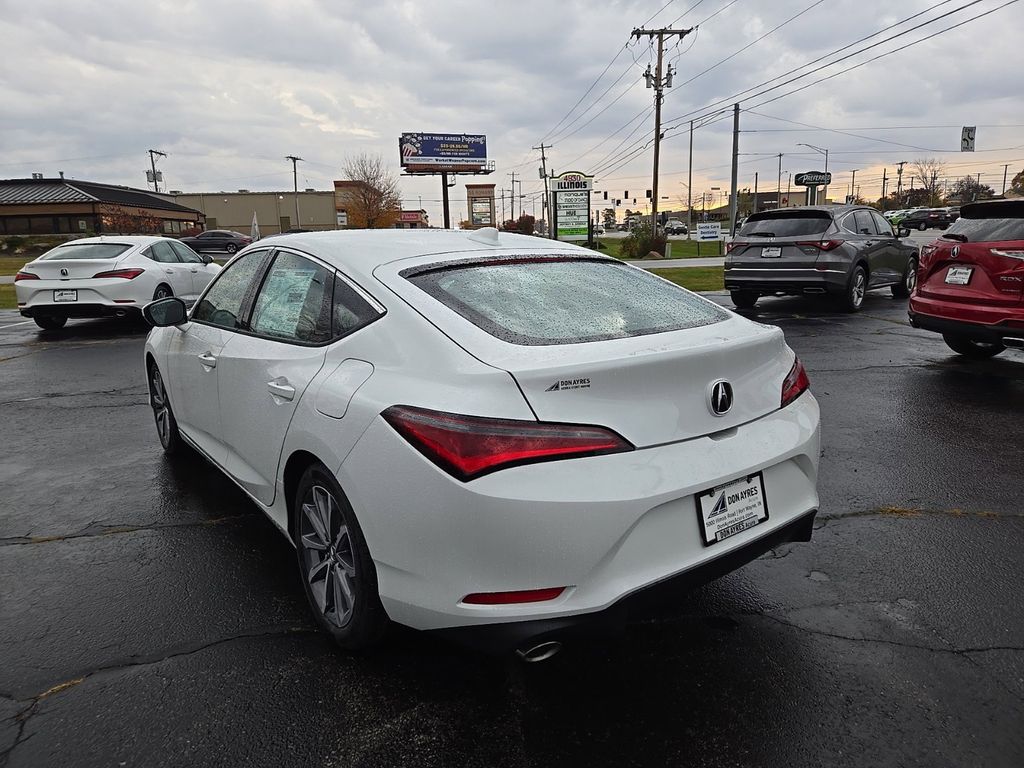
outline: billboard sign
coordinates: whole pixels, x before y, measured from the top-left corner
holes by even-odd
[[[567,172],[553,178],[553,195],[555,199],[555,213],[556,239],[564,241],[587,241],[590,235],[589,228],[591,213],[591,193],[593,185],[593,177],[579,172]]]
[[[827,172],[806,172],[797,174],[793,177],[793,183],[800,186],[805,186],[809,187],[814,186],[827,185],[831,184],[831,173]]]
[[[399,141],[401,162],[401,167],[428,167],[447,168],[458,167],[477,168],[485,165],[487,160],[486,135],[422,133],[402,133]]]

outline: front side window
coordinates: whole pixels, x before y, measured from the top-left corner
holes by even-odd
[[[894,237],[894,232],[891,223],[879,214],[872,211],[870,213],[876,228],[877,234],[890,238]]]
[[[175,253],[182,263],[204,263],[201,257],[185,245],[176,241],[168,241],[167,243]]]
[[[243,304],[262,265],[267,254],[266,250],[252,251],[237,259],[233,263],[221,270],[208,291],[196,305],[191,316],[192,320],[232,330],[241,327],[241,313]]]
[[[502,259],[433,268],[414,268],[401,274],[437,300],[489,334],[510,343],[525,345],[559,345],[630,337],[709,325],[729,318],[727,312],[673,284],[645,272],[614,261],[551,256],[519,259]]]
[[[252,332],[285,341],[295,341],[303,343],[320,343],[328,341],[331,335],[331,299],[333,288],[333,274],[326,268],[289,251],[278,254],[258,293],[249,326]]]

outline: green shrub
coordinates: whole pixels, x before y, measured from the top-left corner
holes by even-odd
[[[667,237],[663,234],[655,234],[647,224],[640,224],[634,228],[628,236],[622,241],[621,250],[622,257],[628,259],[643,259],[652,251],[664,256]]]

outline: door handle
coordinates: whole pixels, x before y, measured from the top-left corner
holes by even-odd
[[[165,268],[165,272],[168,274],[173,274],[173,270],[169,268]]]
[[[217,364],[217,357],[208,352],[198,355],[198,358],[203,365],[211,368],[215,368]]]
[[[198,273],[198,269],[192,267],[190,271],[194,274]]]
[[[287,383],[287,379],[281,378],[272,380],[267,383],[268,391],[275,397],[290,401],[294,399],[296,389]]]

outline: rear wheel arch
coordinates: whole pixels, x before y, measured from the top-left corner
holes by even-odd
[[[285,494],[289,537],[294,543],[297,530],[297,511],[294,507],[294,497],[300,481],[305,472],[309,467],[317,464],[323,465],[322,461],[312,453],[304,450],[297,450],[291,454],[286,462],[283,474],[283,490]]]

